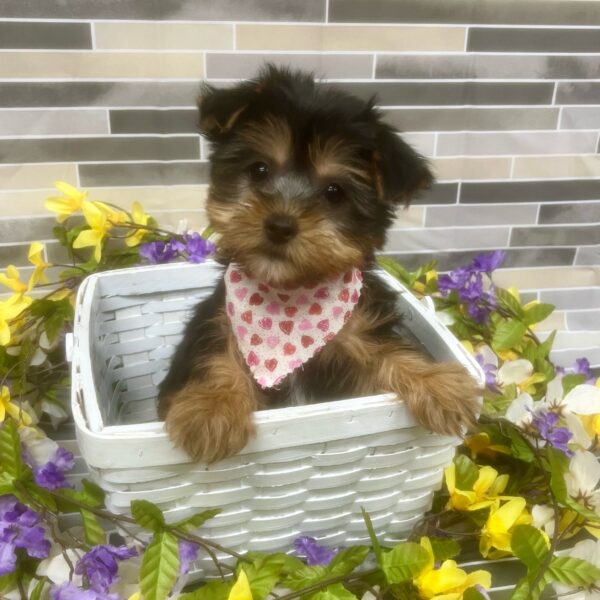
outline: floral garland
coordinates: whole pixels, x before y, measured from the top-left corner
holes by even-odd
[[[382,546],[375,535],[367,512],[363,515],[372,545],[330,549],[305,536],[296,539],[293,554],[249,552],[243,556],[193,532],[220,511],[205,511],[175,523],[167,523],[159,507],[144,500],[131,502],[131,516],[113,514],[104,507],[102,490],[85,479],[76,490],[66,476],[74,465],[73,455],[48,438],[39,426],[42,416],[56,424],[69,416],[63,399],[70,383],[62,340],[72,327],[74,296],[80,282],[90,273],[147,262],[156,264],[173,260],[204,261],[215,249],[207,231],[174,233],[160,228],[136,201],[129,212],[104,202],[89,200],[87,193],[57,181],[58,196],[47,199],[46,207],[58,215],[54,233],[68,257],[68,264],[48,263],[41,242],[32,242],[28,257],[33,269],[26,283],[12,264],[0,276],[0,281],[12,294],[0,302],[0,514],[0,592],[1,598],[69,600],[162,600],[169,597],[185,600],[294,600],[403,599],[474,600],[487,598],[492,576],[485,570],[466,572],[453,559],[475,552],[488,559],[515,556],[527,572],[516,584],[511,599],[537,599],[549,584],[560,594],[578,590],[588,599],[600,597],[600,466],[597,458],[600,429],[600,379],[595,380],[584,358],[567,371],[549,362],[554,333],[541,342],[534,327],[550,315],[554,307],[534,301],[523,305],[517,290],[494,287],[491,274],[505,260],[502,251],[478,256],[467,266],[439,276],[433,262],[411,273],[384,256],[379,263],[417,295],[434,297],[437,315],[474,355],[486,374],[483,411],[478,429],[465,440],[452,464],[444,471],[445,488],[436,495],[433,508],[414,528],[407,541],[390,548]],[[222,579],[187,586],[189,569],[201,552],[213,559]],[[67,527],[61,517],[76,512],[81,516],[81,527]],[[234,569],[217,558],[217,551],[238,562]],[[109,543],[107,530],[120,530],[119,542]],[[50,267],[61,270],[51,283],[46,275]]]

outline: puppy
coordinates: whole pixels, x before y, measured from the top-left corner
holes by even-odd
[[[479,389],[461,364],[432,362],[402,332],[402,315],[397,311],[395,294],[373,272],[375,251],[382,248],[398,205],[407,204],[416,192],[431,185],[433,178],[424,159],[383,122],[371,103],[315,83],[311,75],[267,66],[256,79],[224,90],[205,86],[200,99],[200,130],[212,144],[210,189],[206,206],[210,224],[219,237],[219,252],[228,268],[211,296],[199,304],[173,357],[171,368],[159,389],[159,413],[172,440],[195,460],[210,463],[239,452],[254,433],[253,411],[263,408],[395,391],[425,428],[444,434],[457,434],[475,423]]]

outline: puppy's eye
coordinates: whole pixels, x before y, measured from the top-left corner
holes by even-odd
[[[268,178],[269,174],[269,168],[267,164],[263,162],[258,162],[250,165],[249,172],[251,177],[253,181],[258,182],[264,181]]]
[[[327,199],[331,202],[334,203],[341,201],[344,197],[344,190],[339,185],[334,183],[330,183],[325,187],[324,194]]]

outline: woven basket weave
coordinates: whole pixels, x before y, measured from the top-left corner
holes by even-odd
[[[183,331],[186,319],[197,302],[211,292],[221,271],[214,262],[201,265],[179,264],[128,269],[92,275],[82,283],[77,300],[72,353],[73,384],[72,405],[79,446],[95,481],[107,492],[107,507],[116,512],[127,512],[131,499],[148,499],[163,508],[168,521],[183,518],[203,508],[220,507],[224,510],[200,530],[201,535],[244,553],[247,549],[267,551],[289,550],[295,537],[309,534],[332,546],[368,541],[360,507],[369,511],[376,532],[389,544],[401,539],[430,506],[432,494],[441,484],[443,468],[450,462],[459,439],[430,434],[416,424],[404,405],[391,394],[256,412],[257,435],[239,455],[209,466],[191,463],[187,455],[173,447],[156,416],[156,388],[168,369],[169,359]],[[398,291],[398,301],[407,325],[436,360],[459,360],[479,382],[483,382],[481,369],[445,327],[395,279],[382,272],[381,277]],[[210,573],[210,559],[199,566]]]

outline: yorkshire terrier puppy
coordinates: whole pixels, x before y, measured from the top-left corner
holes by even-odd
[[[172,440],[195,460],[210,463],[239,452],[254,434],[253,413],[257,409],[395,391],[423,426],[438,433],[457,434],[474,424],[478,407],[478,385],[460,364],[431,362],[402,332],[402,316],[397,310],[396,295],[373,272],[375,251],[382,248],[398,204],[407,204],[416,192],[431,185],[433,178],[424,159],[383,122],[372,103],[314,83],[313,76],[267,66],[256,79],[225,90],[204,86],[200,101],[200,130],[212,144],[211,183],[206,207],[210,224],[219,235],[218,249],[227,267],[213,294],[198,305],[159,390],[159,413]]]

